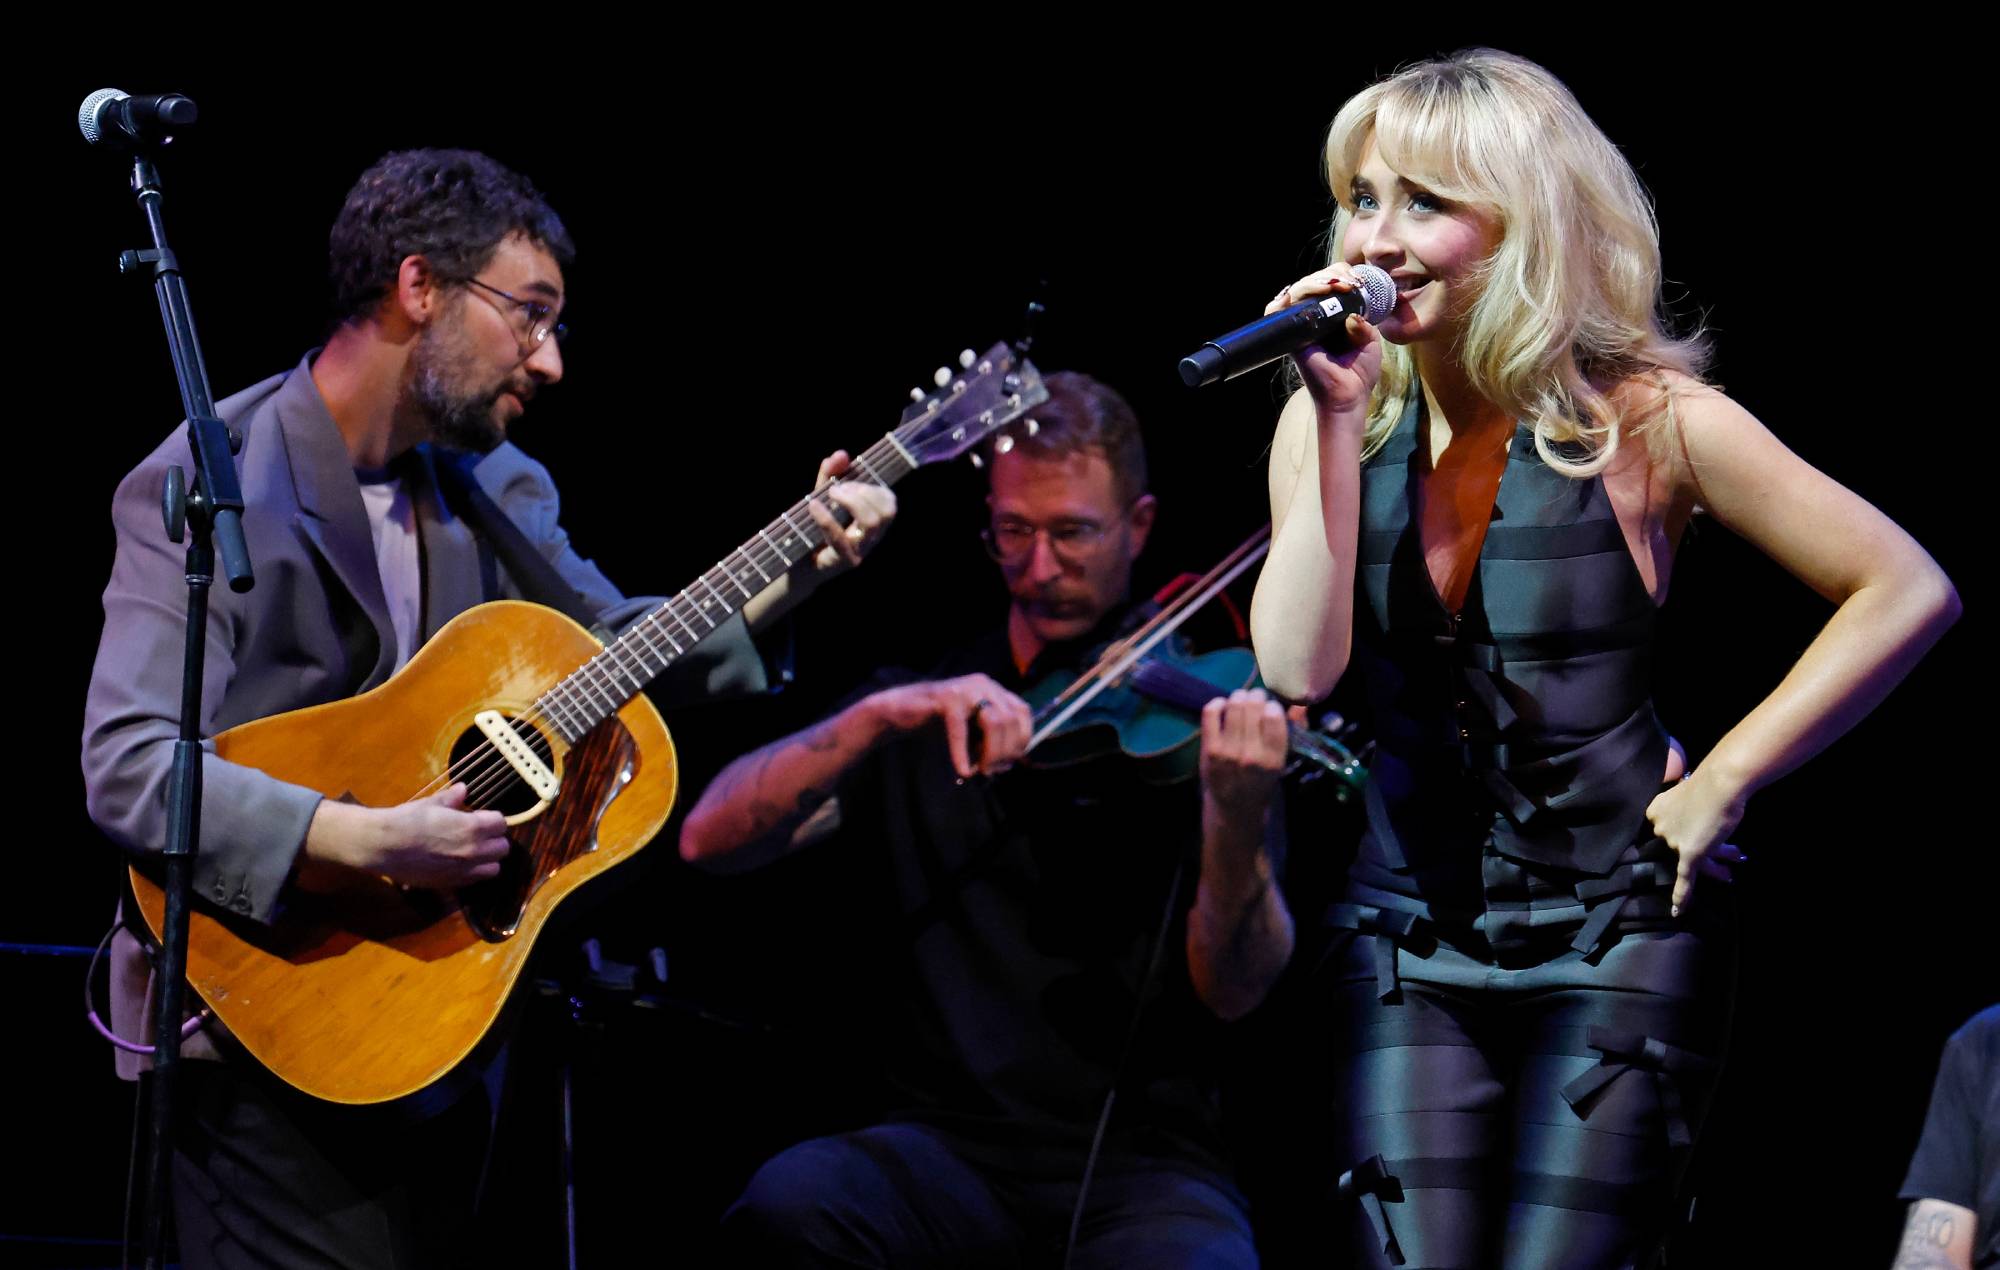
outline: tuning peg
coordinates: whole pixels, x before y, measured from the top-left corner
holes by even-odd
[[[925,399],[926,395],[925,391],[919,387],[914,387],[909,390],[909,396],[912,402],[921,402]]]
[[[984,458],[976,451],[972,451],[968,456],[972,466],[976,469],[983,469],[985,465]]]
[[[961,351],[958,356],[958,363],[961,368],[970,369],[976,361],[976,355],[974,351],[968,348]]]
[[[1031,437],[1038,435],[1040,427],[1039,421],[1032,417],[1028,417],[1024,423],[1024,428],[1027,435]]]
[[[947,387],[953,378],[953,374],[949,367],[940,367],[934,372],[933,383],[940,389]]]
[[[1004,454],[1009,452],[1014,448],[1015,438],[1010,434],[1004,434],[996,439],[994,446],[996,454]]]

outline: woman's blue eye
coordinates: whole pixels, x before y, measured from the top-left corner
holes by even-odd
[[[1444,201],[1434,194],[1418,192],[1411,195],[1409,201],[1412,211],[1435,212],[1443,210],[1444,206]]]
[[[1376,203],[1372,194],[1357,191],[1352,195],[1356,211],[1371,211],[1376,210]]]

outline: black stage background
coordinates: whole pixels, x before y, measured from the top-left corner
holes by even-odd
[[[1625,149],[1659,201],[1673,309],[1715,333],[1718,380],[1805,456],[1900,520],[1970,589],[1963,480],[1982,481],[1986,403],[1945,362],[1988,353],[1970,295],[1990,274],[1992,219],[1969,189],[1958,102],[1936,65],[1885,101],[1885,70],[1930,52],[1915,42],[1715,46],[1691,33],[1640,54],[1612,54],[1606,40],[1470,28],[1370,41],[1376,55],[1334,56],[1330,34],[1274,26],[1258,43],[1196,61],[1004,30],[834,58],[856,31],[789,32],[789,53],[706,37],[539,41],[465,54],[382,47],[360,71],[257,76],[181,69],[166,78],[129,55],[47,72],[22,107],[38,137],[20,199],[46,216],[18,240],[54,311],[17,293],[15,378],[53,391],[16,429],[17,478],[74,526],[23,525],[26,596],[56,586],[58,622],[35,625],[49,725],[29,796],[47,786],[50,847],[23,849],[0,941],[93,944],[113,905],[113,855],[85,820],[72,754],[111,539],[102,512],[116,480],[179,415],[152,299],[112,263],[144,234],[117,158],[87,150],[61,116],[94,87],[190,92],[204,122],[165,162],[169,214],[219,396],[292,364],[322,330],[324,232],[352,178],[383,150],[421,144],[478,146],[535,177],[579,242],[565,379],[516,434],[562,481],[572,536],[628,589],[678,589],[801,492],[825,450],[864,447],[895,422],[907,387],[960,347],[1014,336],[1030,295],[1049,301],[1036,360],[1090,371],[1124,388],[1147,422],[1162,518],[1141,584],[1204,568],[1264,519],[1263,458],[1278,391],[1263,377],[1192,395],[1175,379],[1174,361],[1313,264],[1330,205],[1316,160],[1324,125],[1344,96],[1405,58],[1487,41],[1545,60]],[[1944,1035],[1999,993],[1987,925],[1996,874],[1987,833],[1972,829],[1986,697],[1974,671],[1984,595],[1971,591],[1968,617],[1890,703],[1810,768],[1760,795],[1742,829],[1745,947],[1734,1055],[1694,1172],[1700,1200],[1682,1264],[1884,1264],[1901,1217],[1894,1198]],[[552,952],[596,931],[618,955],[668,950],[673,999],[652,1011],[612,1006],[581,1040],[577,1116],[585,1261],[616,1265],[632,1247],[686,1247],[769,1150],[860,1113],[869,1063],[860,1015],[867,908],[833,860],[806,858],[747,881],[702,878],[674,858],[670,832]],[[917,663],[1001,615],[1004,596],[978,544],[980,479],[963,467],[921,472],[902,485],[900,525],[863,572],[820,597],[797,620],[798,684],[773,700],[675,717],[689,802],[706,775],[741,749],[805,722],[880,661]],[[12,1074],[1,1248],[53,1264],[115,1262],[87,1243],[52,1252],[19,1237],[109,1237],[120,1205],[131,1100],[75,1009],[82,962],[8,955]],[[1657,691],[1667,723],[1698,756],[1777,679],[1826,617],[1825,605],[1727,532],[1705,525],[1687,541],[1669,605]],[[554,1051],[570,1033],[539,1018],[521,1049],[506,1175],[524,1264],[552,1263],[560,1216],[553,1161]],[[1297,847],[1323,878],[1349,830],[1331,821]]]

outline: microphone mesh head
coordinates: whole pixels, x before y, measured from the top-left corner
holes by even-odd
[[[1370,324],[1379,323],[1394,308],[1396,301],[1396,288],[1393,279],[1384,271],[1372,265],[1362,264],[1355,267],[1354,274],[1365,309],[1364,316]]]
[[[114,88],[103,88],[92,93],[84,99],[79,109],[78,122],[81,133],[88,143],[94,145],[99,143],[103,135],[100,117],[102,109],[107,105],[127,98],[129,94]]]

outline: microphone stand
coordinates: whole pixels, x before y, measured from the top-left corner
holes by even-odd
[[[186,539],[187,614],[179,727],[167,796],[168,825],[164,856],[165,909],[155,969],[157,983],[146,1214],[145,1267],[162,1268],[186,973],[189,898],[199,829],[202,765],[200,718],[208,604],[218,549],[231,591],[248,592],[255,583],[241,521],[244,504],[232,455],[241,443],[216,416],[182,272],[165,234],[160,176],[147,148],[139,147],[132,158],[131,187],[149,225],[153,248],[121,253],[118,268],[127,275],[150,266],[183,403],[196,473],[190,483],[177,465],[168,469],[162,509],[168,538],[177,544]]]

